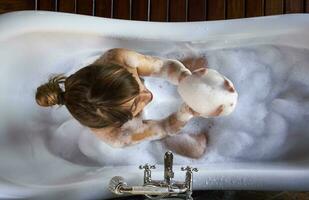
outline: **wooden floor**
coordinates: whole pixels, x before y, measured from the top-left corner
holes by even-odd
[[[226,19],[240,18],[258,16],[271,15],[287,13],[309,13],[309,0],[0,0],[0,13],[4,13],[12,11],[23,10],[43,10],[56,11],[89,15],[112,18],[149,21],[168,21],[172,22],[195,21]]]

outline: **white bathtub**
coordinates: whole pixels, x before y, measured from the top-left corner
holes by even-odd
[[[0,16],[0,61],[1,65],[0,94],[0,198],[47,198],[78,199],[109,198],[113,195],[107,190],[108,181],[114,176],[119,175],[124,177],[130,185],[141,185],[144,173],[137,168],[141,163],[137,163],[132,166],[100,167],[88,160],[85,156],[71,162],[56,156],[50,152],[45,142],[51,129],[69,116],[65,109],[45,109],[38,107],[35,103],[33,95],[37,85],[44,82],[47,78],[46,73],[60,73],[78,63],[70,62],[70,58],[80,56],[80,62],[86,56],[92,55],[94,48],[100,53],[104,49],[115,47],[131,48],[145,53],[150,52],[162,51],[170,44],[178,44],[178,48],[187,48],[181,43],[201,45],[207,50],[261,44],[277,44],[309,49],[309,15],[304,14],[288,15],[221,21],[180,23],[164,23],[118,20],[61,13],[37,11],[24,11],[5,14]],[[213,189],[226,190],[295,190],[300,191],[309,190],[309,159],[303,158],[297,160],[234,162],[217,162],[194,165],[200,169],[194,177],[194,190],[209,190]],[[176,179],[184,179],[184,174],[178,165],[174,167]],[[163,179],[162,166],[152,172],[155,179]],[[46,42],[46,46],[40,46],[33,38]],[[48,125],[46,129],[42,126],[35,128],[38,122]],[[58,51],[52,52],[47,49],[59,47]],[[63,68],[54,69],[51,67],[62,64]],[[67,62],[57,63],[57,57]],[[19,80],[14,87],[12,80]],[[58,112],[62,113],[61,117],[57,117]]]

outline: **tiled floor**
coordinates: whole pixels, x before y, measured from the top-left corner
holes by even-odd
[[[193,196],[194,200],[309,200],[309,192],[271,192],[251,191],[194,191]],[[125,197],[113,199],[116,200],[143,200],[146,198],[142,196],[133,196],[131,197]]]

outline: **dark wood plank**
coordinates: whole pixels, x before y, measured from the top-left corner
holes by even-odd
[[[55,0],[38,0],[37,3],[37,9],[40,10],[55,11],[56,9],[55,7],[56,3],[55,5]]]
[[[91,0],[76,0],[76,11],[78,14],[89,15],[93,15],[93,1]]]
[[[16,11],[21,10],[31,10],[35,9],[35,0],[11,0],[9,1],[0,1],[0,14],[8,12]]]
[[[265,0],[265,15],[272,15],[283,14],[284,10],[284,0]]]
[[[166,0],[151,0],[150,3],[150,21],[163,21],[163,22],[168,20],[167,17],[167,5],[168,1]]]
[[[305,12],[308,13],[309,13],[309,0],[306,0],[305,5]]]
[[[169,21],[172,22],[182,22],[186,21],[186,0],[169,0]]]
[[[132,0],[132,14],[131,19],[134,20],[138,20],[147,21],[148,19],[148,0]]]
[[[252,17],[263,16],[264,14],[264,0],[246,0],[246,17]]]
[[[207,0],[207,3],[206,10],[207,8],[206,15],[207,20],[220,20],[225,19],[226,15],[224,14],[226,13],[225,10],[226,9],[225,0]]]
[[[75,13],[75,0],[58,0],[58,11],[62,12]]]
[[[228,0],[226,1],[227,5],[226,4],[227,12],[227,17],[228,19],[241,18],[245,17],[245,1],[243,0]]]
[[[130,0],[113,0],[113,17],[119,19],[130,19]]]
[[[106,17],[106,18],[110,18],[112,17],[111,14],[112,6],[111,8],[112,4],[112,0],[96,0],[95,3],[95,16]]]
[[[188,21],[201,21],[206,20],[206,0],[189,0],[188,3]]]
[[[304,12],[304,0],[286,0],[285,3],[285,13],[300,13]]]

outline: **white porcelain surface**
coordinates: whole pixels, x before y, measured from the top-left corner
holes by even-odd
[[[288,15],[220,21],[180,23],[163,23],[119,20],[52,12],[34,11],[24,11],[0,15],[0,71],[1,75],[0,86],[1,95],[0,104],[0,198],[41,198],[90,199],[98,197],[107,198],[113,196],[106,188],[111,177],[118,175],[122,176],[131,184],[141,184],[143,173],[137,169],[137,165],[144,164],[137,161],[131,166],[99,167],[85,156],[71,161],[55,156],[56,149],[49,146],[61,145],[58,140],[53,143],[53,138],[49,131],[41,127],[35,128],[37,122],[55,125],[64,119],[68,119],[70,115],[63,109],[42,110],[35,104],[33,95],[35,91],[35,86],[44,82],[47,77],[45,73],[60,73],[64,71],[70,72],[72,65],[83,65],[90,62],[106,49],[113,47],[122,47],[134,49],[146,53],[161,51],[167,46],[175,43],[185,51],[189,51],[182,42],[193,44],[208,50],[259,44],[277,44],[309,49],[309,14]],[[206,163],[197,165],[199,172],[194,175],[194,189],[288,190],[309,190],[309,159],[283,161]],[[38,37],[41,42],[46,37],[46,45],[50,45],[54,48],[61,44],[62,49],[46,54],[48,47],[41,47],[28,38]],[[14,91],[14,95],[9,95],[13,77],[22,80]],[[154,179],[161,179],[163,175],[162,166],[153,172]],[[176,179],[184,179],[184,174],[178,165],[175,168]],[[71,154],[81,155],[77,148]],[[70,62],[72,57],[80,57],[75,61]],[[22,57],[32,55],[34,60]],[[31,127],[32,133],[27,132],[27,127]],[[62,64],[63,68],[52,69]],[[58,58],[67,62],[56,62]],[[64,53],[73,49],[70,55]],[[72,145],[79,142],[72,140]],[[12,46],[9,41],[15,41]],[[32,74],[35,69],[38,74]],[[59,112],[63,113],[59,119]],[[64,158],[71,155],[62,155]],[[28,68],[32,69],[30,75]],[[62,137],[75,137],[74,135]],[[30,105],[28,108],[22,105]],[[21,64],[20,60],[26,61]]]

